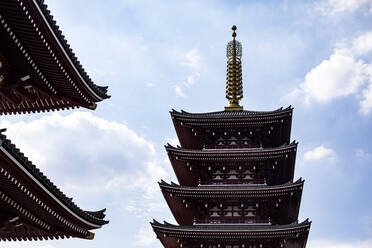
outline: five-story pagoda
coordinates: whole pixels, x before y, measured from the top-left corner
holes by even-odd
[[[242,69],[241,64],[242,46],[236,39],[235,26],[233,26],[233,40],[227,44],[227,65],[226,94],[229,104],[224,111],[208,113],[193,113],[172,111],[171,115],[181,146],[176,148],[169,144],[165,147],[178,180],[179,184],[161,181],[159,185],[171,211],[179,225],[166,223],[162,224],[154,220],[151,224],[158,238],[165,248],[187,247],[194,248],[228,248],[305,247],[311,223],[307,220],[298,224],[298,216],[304,180],[293,181],[297,143],[290,141],[292,107],[265,112],[245,111],[238,101],[243,97],[242,84]]]

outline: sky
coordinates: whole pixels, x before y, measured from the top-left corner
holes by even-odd
[[[107,218],[111,222],[97,231],[94,241],[75,239],[51,241],[5,243],[0,247],[13,248],[35,248],[162,247],[148,223],[154,219],[176,223],[156,183],[161,180],[177,182],[163,146],[167,143],[177,144],[177,138],[169,114],[171,109],[199,112],[221,111],[228,104],[224,96],[226,65],[225,46],[231,39],[231,25],[237,25],[237,38],[243,45],[242,57],[244,97],[241,102],[246,110],[271,110],[292,105],[294,109],[291,139],[299,142],[296,163],[295,180],[300,177],[305,179],[299,220],[311,219],[312,223],[307,248],[363,248],[372,247],[372,97],[372,0],[276,1],[198,1],[90,0],[46,0],[48,7],[77,56],[95,83],[109,86],[110,99],[99,103],[95,111],[82,109],[30,115],[2,116],[0,126],[7,128],[6,135],[57,185],[83,209],[96,210],[107,208]]]

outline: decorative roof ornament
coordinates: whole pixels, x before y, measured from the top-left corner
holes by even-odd
[[[227,64],[226,88],[226,97],[229,101],[229,106],[225,107],[225,110],[243,110],[243,106],[239,106],[239,102],[243,97],[242,73],[241,59],[242,53],[242,46],[240,42],[235,40],[237,27],[234,25],[232,28],[233,32],[232,36],[233,40],[228,43],[226,48]]]

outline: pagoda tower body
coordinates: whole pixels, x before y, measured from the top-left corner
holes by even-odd
[[[172,111],[171,115],[181,146],[174,147],[169,144],[165,147],[178,180],[180,184],[160,182],[160,188],[173,215],[179,225],[174,225],[166,222],[160,223],[154,220],[151,224],[158,238],[165,248],[187,247],[194,248],[263,248],[274,247],[305,248],[311,223],[307,219],[299,224],[298,217],[302,192],[304,183],[303,179],[293,180],[294,174],[297,143],[290,140],[293,107],[264,112],[243,110],[238,101],[243,97],[242,84],[241,56],[242,52],[241,44],[235,40],[235,26],[233,26],[233,40],[227,44],[227,73],[226,94],[229,104],[224,111],[207,113],[193,113]]]

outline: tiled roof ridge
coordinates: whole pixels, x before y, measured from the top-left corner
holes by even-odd
[[[150,224],[154,227],[167,228],[174,228],[187,230],[188,228],[190,231],[195,230],[202,230],[200,231],[207,230],[205,231],[212,230],[247,230],[258,230],[256,229],[265,230],[282,229],[299,228],[309,226],[311,225],[311,221],[307,219],[300,223],[296,221],[292,223],[283,225],[272,225],[268,226],[258,225],[235,225],[237,226],[230,225],[199,225],[185,226],[172,224],[168,222],[164,221],[164,223],[159,222],[154,219]]]
[[[204,191],[213,190],[265,190],[278,189],[278,190],[282,187],[294,187],[305,184],[304,183],[304,179],[300,178],[294,182],[290,181],[286,183],[278,185],[271,185],[269,186],[265,184],[249,185],[250,184],[244,185],[230,185],[212,186],[208,185],[190,186],[180,185],[175,183],[171,181],[171,183],[168,183],[163,180],[162,180],[158,183],[160,187],[168,187],[175,188],[181,190],[206,190]]]
[[[227,153],[232,152],[260,152],[273,151],[278,150],[289,149],[298,145],[298,141],[294,140],[289,144],[284,144],[278,147],[272,147],[264,148],[260,147],[250,148],[236,148],[216,149],[190,149],[184,148],[178,145],[174,146],[168,143],[164,146],[167,151],[188,152],[194,153],[192,152],[200,153],[227,152]]]
[[[43,174],[18,148],[8,139],[6,137],[3,133],[4,129],[0,130],[0,146],[5,148],[10,154],[16,158],[19,163],[41,183],[55,196],[65,204],[72,210],[77,214],[87,220],[95,224],[101,225],[109,223],[107,222],[109,221],[103,220],[104,216],[104,210],[96,211],[84,211],[73,202],[71,198],[68,197]]]
[[[225,111],[227,110],[221,111],[210,112],[200,113],[193,113],[182,110],[180,111],[173,109],[169,112],[173,115],[194,116],[219,116],[223,115],[230,116],[250,116],[264,114],[274,114],[282,112],[285,112],[293,110],[292,106],[291,105],[286,108],[281,107],[275,110],[269,111],[257,111],[245,110]]]
[[[107,86],[99,86],[94,83],[83,67],[65,38],[56,22],[53,16],[48,8],[47,4],[44,3],[44,0],[36,0],[37,3],[57,37],[70,58],[71,58],[74,64],[80,73],[88,84],[94,91],[96,93],[101,97],[104,99],[111,97],[107,94]]]

